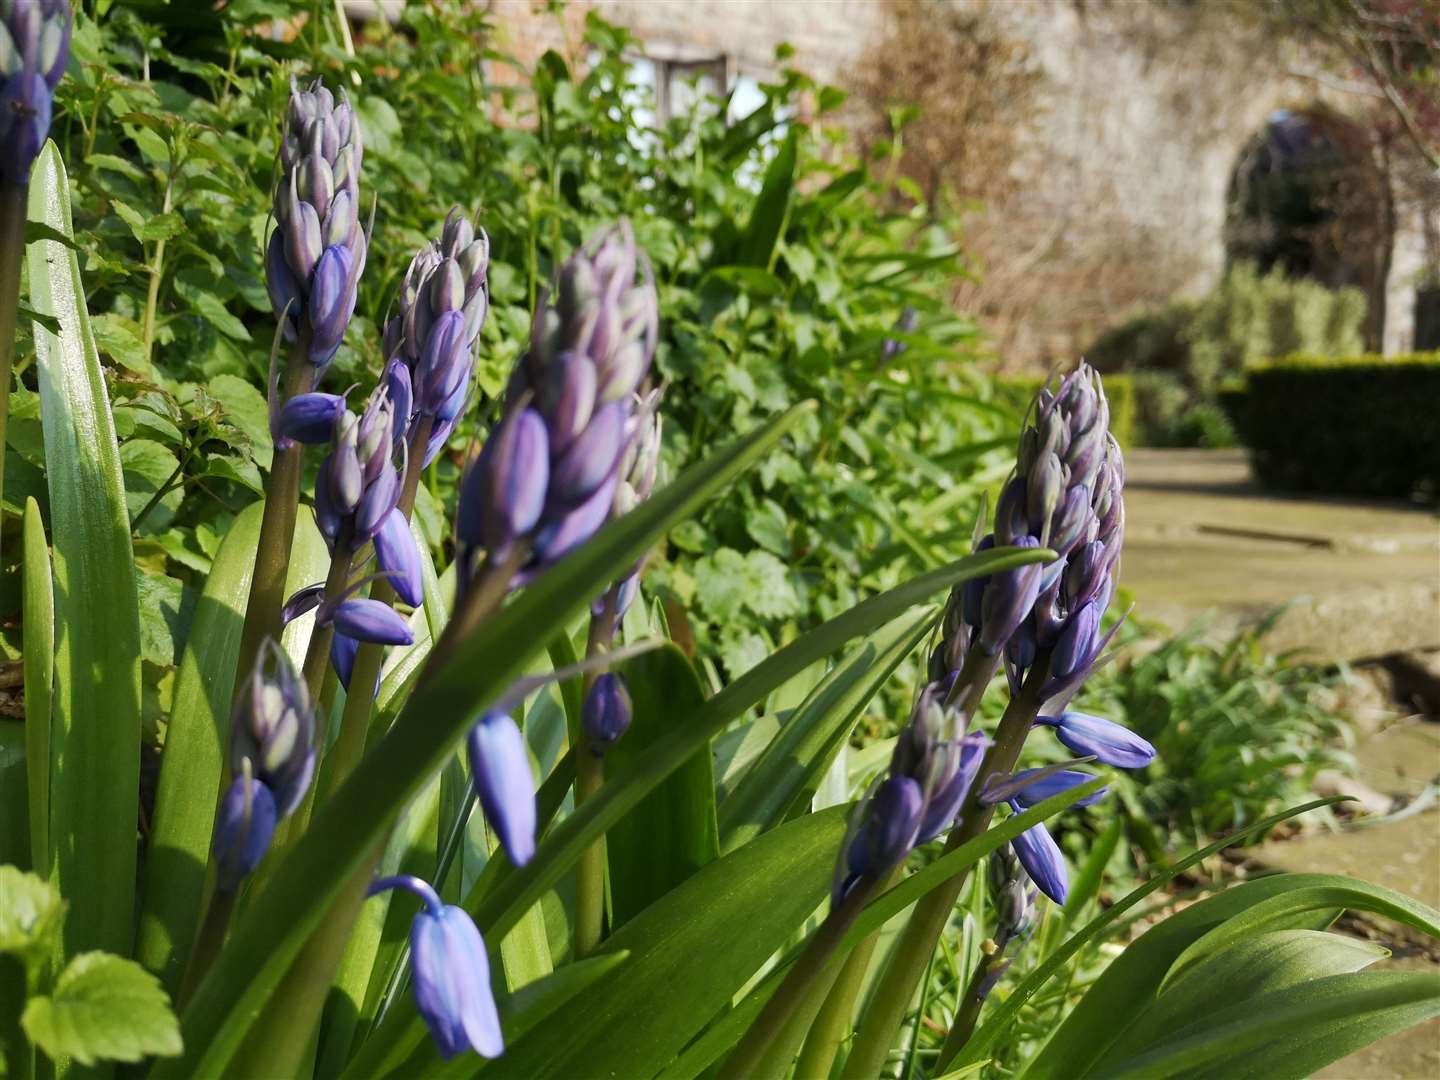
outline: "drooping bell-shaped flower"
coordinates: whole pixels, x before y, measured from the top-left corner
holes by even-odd
[[[53,96],[68,62],[72,15],[67,0],[13,0],[0,5],[0,181],[7,185],[24,185],[48,134],[53,110]]]
[[[495,830],[511,863],[516,866],[523,866],[534,855],[537,814],[534,778],[524,737],[514,720],[507,712],[493,711],[486,713],[471,729],[467,742],[467,750],[473,783],[486,819]]]
[[[1025,871],[1043,893],[1058,904],[1064,904],[1068,894],[1068,872],[1063,855],[1043,822],[1017,835],[1011,842],[1018,858]],[[1020,812],[1018,805],[1012,801],[1011,808],[1014,812]]]
[[[276,315],[283,318],[287,341],[306,334],[308,359],[320,368],[329,364],[341,342],[355,307],[358,282],[366,261],[367,240],[360,224],[361,210],[359,180],[363,151],[359,121],[342,89],[339,101],[317,79],[306,91],[293,84],[280,149],[281,171],[273,206],[276,227],[270,236],[266,256],[267,283]]]
[[[627,684],[622,676],[614,672],[605,672],[595,679],[582,704],[582,724],[591,752],[600,756],[628,730],[633,716],[633,707]]]
[[[411,384],[410,406],[406,412],[407,419],[431,418],[426,445],[411,447],[427,466],[445,442],[461,412],[470,388],[473,350],[489,309],[487,274],[490,243],[483,229],[476,229],[456,207],[448,215],[440,238],[416,253],[401,284],[394,311],[384,327],[384,356],[403,365]]]
[[[1092,757],[1100,763],[1121,768],[1143,768],[1153,760],[1155,753],[1153,745],[1127,728],[1108,720],[1080,712],[1068,711],[1057,717],[1040,715],[1036,722],[1041,725],[1052,727],[1059,741],[1077,756]]]
[[[429,883],[409,875],[379,878],[368,888],[368,897],[389,889],[404,889],[419,897],[425,905],[413,921],[410,935],[412,988],[416,1006],[443,1058],[450,1059],[470,1049],[487,1058],[500,1057],[505,1047],[492,988],[486,947],[478,928],[463,908],[444,904]]]

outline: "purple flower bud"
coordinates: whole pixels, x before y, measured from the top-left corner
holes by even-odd
[[[470,916],[462,908],[443,904],[431,886],[416,877],[403,876],[378,879],[369,887],[368,896],[390,888],[403,888],[422,898],[426,906],[413,921],[410,936],[412,985],[416,1006],[443,1058],[450,1059],[470,1049],[487,1058],[499,1057],[505,1048],[490,981],[489,965],[484,941]]]
[[[313,334],[309,352],[311,362],[322,368],[331,361],[342,340],[356,303],[356,295],[352,279],[354,257],[350,249],[337,245],[325,249],[316,265],[310,294],[307,304],[307,313]]]
[[[572,506],[582,502],[608,479],[614,476],[624,445],[625,424],[628,411],[626,403],[613,402],[598,409],[584,430],[557,460],[551,473],[548,492],[549,498]]]
[[[282,609],[281,618],[282,625],[287,624],[319,606],[324,598],[325,586],[322,582],[298,589],[285,603]]]
[[[407,645],[413,643],[413,636],[404,618],[388,605],[374,599],[353,597],[342,601],[337,605],[331,617],[337,632],[361,642],[394,645]]]
[[[534,854],[537,812],[534,779],[524,738],[515,722],[506,712],[492,711],[485,714],[472,728],[467,741],[468,758],[475,789],[487,820],[495,830],[511,863],[516,866],[524,866]]]
[[[43,146],[50,127],[52,115],[52,89],[40,74],[32,70],[20,70],[6,79],[0,91],[0,145],[5,153],[0,168],[0,176],[9,184],[22,184],[28,180],[30,169]]]
[[[353,440],[338,444],[322,466],[326,474],[325,494],[331,505],[326,509],[343,518],[352,515],[364,491],[362,470]],[[317,486],[317,503],[320,497],[320,491]]]
[[[614,493],[618,478],[612,474],[583,504],[554,521],[543,525],[536,534],[534,544],[537,557],[541,563],[548,564],[554,562],[589,539],[606,521],[612,509]]]
[[[387,574],[392,587],[399,598],[413,608],[423,604],[423,588],[420,555],[407,520],[398,507],[390,510],[373,536],[373,541],[377,563]]]
[[[292,813],[309,787],[315,760],[315,717],[305,684],[297,678],[288,658],[272,639],[265,639],[252,670],[237,695],[232,718],[230,754],[231,770],[238,775],[250,775],[265,784],[273,798],[280,817]]]
[[[561,453],[585,430],[595,409],[597,388],[596,367],[588,357],[571,352],[562,352],[555,357],[542,390],[541,401],[555,454]]]
[[[868,802],[860,830],[849,846],[847,862],[852,877],[868,875],[878,879],[902,862],[915,845],[923,811],[923,800],[920,784],[907,777],[891,776],[881,783]]]
[[[313,205],[300,200],[292,188],[287,205],[286,219],[282,225],[286,262],[298,282],[314,284],[313,277],[324,248],[319,217]]]
[[[968,734],[960,740],[955,771],[946,782],[929,796],[918,830],[917,844],[922,844],[939,835],[953,823],[975,779],[985,755],[991,743],[983,733],[976,731]]]
[[[1024,770],[988,786],[983,800],[991,804],[1012,801],[1022,809],[1027,809],[1049,798],[1096,779],[1089,773],[1052,767]],[[1079,807],[1094,805],[1108,792],[1108,788],[1102,788],[1072,805]]]
[[[504,552],[516,539],[528,535],[539,522],[549,484],[549,457],[548,436],[544,422],[536,411],[528,408],[509,415],[491,435],[478,459],[471,465],[462,484],[457,530],[462,542],[476,547],[485,546],[494,556]]]
[[[335,422],[345,411],[345,398],[339,395],[314,392],[293,396],[281,408],[278,426],[281,435],[302,443],[316,445],[330,442],[334,433]]]
[[[1038,824],[1021,833],[1011,841],[1016,854],[1026,872],[1044,894],[1058,904],[1064,905],[1068,894],[1068,872],[1062,853],[1044,824]],[[1012,803],[1012,809],[1019,811]]]
[[[628,730],[632,717],[632,702],[625,679],[617,673],[607,672],[597,677],[586,696],[582,706],[582,725],[593,753],[600,756]]]
[[[373,537],[387,516],[396,506],[400,491],[400,478],[389,458],[393,443],[387,436],[384,446],[384,458],[376,477],[365,485],[355,511],[355,541],[359,544]]]
[[[387,364],[384,379],[397,421],[395,425],[395,436],[397,440],[403,439],[413,413],[413,389],[410,369],[401,361],[395,358]]]
[[[1079,712],[1067,711],[1059,717],[1039,716],[1036,723],[1055,728],[1057,739],[1073,753],[1079,756],[1095,758],[1100,763],[1121,768],[1142,768],[1149,764],[1155,756],[1155,749],[1150,743],[1123,726],[1102,718]]]
[[[271,792],[263,782],[243,774],[236,776],[222,800],[216,819],[212,848],[217,862],[216,888],[222,892],[234,892],[259,863],[268,849],[277,823],[277,808]]]
[[[1099,629],[1101,612],[1099,606],[1092,601],[1084,605],[1069,618],[1052,651],[1050,669],[1053,676],[1062,677],[1070,675],[1080,669],[1091,654]]]
[[[1034,606],[1044,568],[1036,562],[990,575],[982,602],[979,643],[988,655],[996,656],[1029,614]],[[1015,539],[1014,546],[1033,549],[1041,545],[1031,536],[1022,536]]]
[[[433,414],[450,398],[454,391],[470,374],[470,362],[463,315],[457,311],[449,311],[439,315],[429,334],[419,363],[415,371],[416,406],[417,412]]]
[[[286,261],[284,246],[283,231],[277,228],[272,234],[267,247],[265,267],[266,271],[267,287],[275,313],[279,316],[288,310],[284,329],[286,340],[294,340],[295,329],[301,313],[303,291]]]
[[[360,643],[342,633],[337,632],[332,635],[330,652],[331,662],[343,687],[348,691]]]

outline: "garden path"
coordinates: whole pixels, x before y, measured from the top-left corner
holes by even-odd
[[[1243,451],[1143,450],[1127,452],[1127,523],[1121,585],[1135,595],[1137,616],[1179,629],[1206,615],[1215,633],[1224,635],[1289,603],[1265,643],[1275,650],[1302,647],[1324,660],[1353,660],[1440,646],[1440,522],[1433,512],[1401,503],[1282,497],[1263,491],[1252,481]]]

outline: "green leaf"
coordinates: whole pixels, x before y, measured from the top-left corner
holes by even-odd
[[[1007,1031],[1023,1005],[1082,948],[1134,906],[1188,868],[1247,837],[1303,813],[1341,801],[1335,798],[1316,800],[1263,819],[1189,855],[1157,874],[1091,921],[1047,957],[990,1016],[966,1044],[956,1065],[966,1065],[990,1056],[990,1050]],[[1038,1076],[1073,1077],[1086,1067],[1117,1034],[1115,1017],[1129,1015],[1123,1001],[1118,1009],[1106,1003],[1087,1010],[1088,994],[1037,1059],[1033,1060],[1025,1076],[1030,1080]],[[1159,971],[1155,971],[1153,958],[1131,946],[1115,961],[1102,978],[1125,966],[1134,952],[1136,969],[1124,987],[1125,1000],[1141,1000],[1157,986],[1174,955],[1166,959]],[[1257,893],[1241,893],[1241,889],[1281,889],[1270,879],[1261,879],[1227,891],[1185,912],[1205,910],[1205,905],[1220,902],[1240,904]],[[1142,975],[1147,958],[1155,981],[1148,985]],[[1146,935],[1142,942],[1174,922],[1173,918]],[[1063,1057],[1051,1056],[1059,1044],[1069,1048]],[[1070,1039],[1063,1038],[1069,1029],[1086,1034]],[[1046,1074],[1045,1068],[1060,1071]]]
[[[115,313],[106,313],[92,317],[92,327],[99,350],[130,371],[153,378],[154,370],[136,324],[131,320]]]
[[[273,455],[268,406],[264,395],[249,382],[236,376],[221,374],[210,380],[205,390],[222,405],[226,418],[249,439],[251,453],[257,464],[266,469],[270,468]]]
[[[1257,1010],[1265,1008],[1265,999],[1276,992],[1317,978],[1356,972],[1389,955],[1388,950],[1365,941],[1313,930],[1292,929],[1260,933],[1237,941],[1195,965],[1139,1014],[1095,1066],[1102,1071],[1188,1030],[1197,1030],[1197,1023],[1209,1024],[1209,1017],[1249,999]]]
[[[167,483],[173,485],[139,523],[144,534],[160,533],[171,524],[183,499],[183,491],[178,482],[179,461],[171,451],[159,443],[146,439],[130,439],[120,447],[120,458],[125,479],[127,516],[132,523]]]
[[[814,911],[828,891],[836,853],[845,832],[847,808],[837,807],[791,821],[704,868],[617,932],[605,945],[602,953],[628,949],[631,958],[620,972],[601,980],[571,1001],[564,1025],[549,1025],[508,1048],[505,1056],[488,1066],[499,1077],[568,1076],[651,1076],[671,1060]]]
[[[184,228],[184,221],[178,214],[170,213],[147,216],[121,200],[111,197],[111,208],[115,213],[129,228],[134,237],[143,244],[173,237],[180,234]]]
[[[74,250],[54,240],[38,240],[26,250],[31,300],[36,309],[59,318],[59,336],[36,327],[35,338],[53,533],[56,625],[64,627],[56,651],[52,740],[51,833],[66,840],[57,847],[52,881],[72,905],[64,933],[67,954],[97,948],[128,954],[132,938],[140,737],[140,657],[138,605],[121,464],[103,376],[84,302],[84,291]],[[72,237],[68,184],[57,146],[50,141],[35,162],[29,190],[29,217]]]
[[[1366,972],[1316,979],[1269,994],[1260,1001],[1247,1001],[1221,1009],[1148,1051],[1092,1075],[1117,1080],[1163,1080],[1170,1077],[1272,1080],[1309,1077],[1318,1069],[1381,1038],[1440,1016],[1440,974],[1425,972]]]
[[[607,835],[606,844],[610,876],[612,927],[622,926],[718,856],[713,764],[708,741],[646,796]],[[622,775],[648,748],[678,726],[689,725],[698,715],[705,699],[693,667],[677,647],[671,645],[635,658],[622,666],[633,703],[632,726],[605,757],[611,775]]]
[[[58,943],[65,905],[55,889],[35,874],[22,871],[15,866],[3,865],[0,869],[0,896],[5,900],[0,906],[0,953],[8,953],[20,957],[27,967],[33,969],[44,963]]]
[[[49,834],[51,773],[53,768],[51,731],[55,634],[55,607],[49,551],[39,508],[34,498],[26,500],[23,531],[23,636],[26,752],[31,840],[31,868],[48,878],[52,861]]]
[[[149,843],[142,873],[142,895],[136,956],[145,968],[157,974],[168,991],[176,994],[192,942],[209,853],[214,810],[223,780],[235,668],[263,509],[258,502],[244,509],[231,526],[215,556],[203,593],[198,600],[176,678],[171,715],[161,763]],[[299,514],[286,592],[324,577],[329,558],[311,514]],[[286,648],[293,656],[304,651],[310,620],[296,620],[287,631]]]
[[[867,704],[901,662],[932,627],[936,613],[931,608],[897,619],[859,645],[818,684],[800,708],[796,710],[741,778],[720,806],[719,819],[724,851],[733,851],[780,821],[803,798],[814,791],[840,746],[846,741]]]
[[[440,670],[427,672],[394,725],[318,812],[272,877],[269,886],[251,905],[185,1012],[186,1056],[162,1071],[183,1077],[223,1072],[246,1031],[306,940],[354,874],[367,868],[373,848],[399,812],[449,756],[478,711],[501,694],[534,654],[676,521],[695,511],[772,447],[814,408],[805,404],[757,429],[693,468],[635,510],[605,526],[593,539],[557,564],[462,643]],[[506,904],[505,920],[486,925],[486,931],[501,937],[571,863],[580,848],[548,842],[530,863],[507,882],[525,903]],[[604,797],[609,785],[565,823],[582,848],[614,820],[587,834],[582,831],[618,804]],[[654,780],[658,782],[702,745],[707,734]],[[653,783],[629,793],[637,800]]]
[[[140,629],[141,655],[147,662],[167,668],[177,662],[177,640],[184,639],[181,624],[181,610],[183,602],[183,587],[180,581],[166,576],[147,574],[136,570],[137,591],[141,606]]]
[[[61,973],[50,995],[30,999],[21,1018],[26,1035],[53,1059],[71,1058],[85,1066],[100,1060],[137,1062],[150,1055],[171,1056],[181,1053],[180,1031],[168,998],[157,979],[131,960],[95,951],[78,954]]]
[[[757,197],[749,220],[741,236],[736,262],[741,265],[766,268],[771,266],[777,243],[782,235],[794,181],[797,156],[797,129],[792,126],[766,170],[761,190]]]

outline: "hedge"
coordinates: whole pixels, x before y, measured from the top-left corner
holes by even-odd
[[[1440,352],[1385,357],[1368,355],[1337,358],[1295,355],[1257,365],[1247,371],[1243,386],[1222,390],[1220,397],[1250,455],[1254,472],[1265,486],[1286,490],[1435,499],[1440,493]]]

